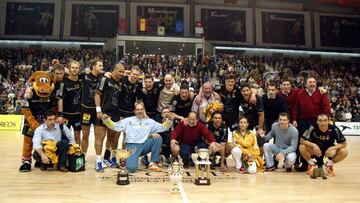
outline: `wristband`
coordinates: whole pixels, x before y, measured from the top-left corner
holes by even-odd
[[[96,106],[96,111],[97,113],[101,113],[102,111],[100,106]]]

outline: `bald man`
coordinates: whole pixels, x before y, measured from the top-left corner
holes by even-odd
[[[174,79],[170,74],[166,74],[164,78],[164,86],[160,92],[159,96],[157,109],[158,113],[158,115],[155,120],[159,122],[161,121],[161,110],[166,107],[169,107],[172,111],[173,109],[171,103],[174,96],[179,94],[179,89],[178,87],[174,85]]]
[[[110,151],[108,151],[110,148],[117,149],[119,137],[120,133],[107,128],[103,123],[101,119],[104,113],[110,116],[112,120],[116,122],[120,120],[119,102],[119,97],[121,90],[121,78],[123,77],[125,69],[122,64],[117,64],[112,71],[111,78],[102,77],[96,89],[95,96],[95,100],[97,115],[97,124],[95,127],[95,141],[96,163],[96,167],[95,165],[96,172],[103,172],[102,162],[101,157],[103,142],[106,134],[107,134],[107,141],[106,146],[108,154],[104,157],[104,162],[107,166],[112,167],[117,167],[116,158],[114,156],[110,158]]]
[[[206,122],[206,118],[204,114],[203,115],[203,110],[206,109],[209,104],[216,100],[220,102],[221,102],[221,100],[220,96],[213,91],[213,88],[211,83],[209,82],[207,82],[203,84],[201,92],[195,98],[192,107],[192,111],[196,113],[200,120],[204,123]],[[195,102],[197,101],[201,101],[199,103]]]

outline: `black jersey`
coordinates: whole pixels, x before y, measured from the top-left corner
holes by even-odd
[[[62,99],[63,101],[63,112],[66,114],[80,114],[81,110],[81,98],[82,90],[81,86],[83,80],[79,79],[76,81],[71,80],[68,78],[64,78],[60,84],[59,92],[58,93],[58,97]]]
[[[224,110],[223,114],[226,116],[226,120],[229,120],[237,122],[238,121],[239,111],[240,99],[241,101],[242,96],[239,88],[235,87],[234,86],[234,90],[230,92],[227,91],[225,86],[223,86],[218,92],[221,98],[221,100],[224,106]]]
[[[173,110],[174,113],[185,118],[189,115],[189,113],[191,110],[193,101],[190,99],[189,99],[185,101],[180,98],[180,95],[175,95],[173,98],[171,103],[174,109]]]
[[[82,84],[82,100],[81,104],[83,107],[90,108],[95,108],[95,103],[94,99],[96,87],[99,80],[99,77],[94,76],[92,73],[88,73],[90,74],[85,74],[84,77]]]
[[[141,99],[142,93],[142,84],[139,82],[134,83],[136,84],[131,84],[128,78],[128,76],[124,76],[126,77],[122,77],[121,83],[122,83],[121,91],[119,97],[119,108],[120,112],[122,112],[126,114],[132,113],[133,115],[134,111],[134,107],[136,100],[137,99]]]
[[[58,83],[55,83],[54,89],[51,94],[52,94],[51,98],[55,98],[52,100],[54,106],[57,106],[57,102],[59,98],[58,94],[59,96],[60,86],[61,82],[56,82]]]
[[[322,132],[319,128],[317,124],[314,124],[316,125],[310,127],[308,131],[308,133],[304,133],[304,135],[302,135],[304,139],[309,141],[318,145],[320,149],[324,151],[328,148],[335,145],[335,141],[338,143],[342,143],[346,142],[346,140],[339,128],[334,125],[329,125],[328,129],[326,132]]]
[[[240,104],[241,105],[240,112],[241,110],[240,114],[241,114],[247,118],[249,122],[249,126],[248,129],[251,130],[258,125],[259,115],[257,114],[264,111],[262,99],[262,98],[258,96],[256,96],[256,104],[252,104],[242,98]]]
[[[142,93],[142,99],[145,106],[146,111],[148,115],[154,115],[157,111],[157,106],[160,92],[162,89],[164,87],[157,82],[156,82],[151,90],[147,90],[147,93],[145,94]]]
[[[120,82],[113,79],[112,78],[102,77],[99,82],[96,90],[101,96],[101,108],[104,113],[109,114],[114,113],[119,111],[119,97],[121,90],[121,86],[122,86]]]
[[[224,143],[227,142],[228,138],[228,132],[227,127],[223,122],[219,128],[215,128],[212,121],[210,121],[207,125],[208,130],[213,134],[216,140],[216,142],[220,143]]]

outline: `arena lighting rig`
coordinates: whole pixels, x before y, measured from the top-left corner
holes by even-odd
[[[295,50],[283,49],[278,49],[262,48],[258,48],[240,47],[236,47],[218,46],[214,46],[215,50],[227,50],[246,51],[255,51],[273,53],[284,53],[301,54],[318,55],[331,56],[335,56],[354,57],[360,57],[360,53],[354,53],[336,52],[316,51]]]

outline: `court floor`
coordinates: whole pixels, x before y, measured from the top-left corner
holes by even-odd
[[[347,136],[349,155],[347,159],[335,166],[336,177],[330,177],[326,180],[318,179],[314,180],[309,178],[306,174],[297,172],[285,173],[283,169],[268,173],[259,173],[255,175],[239,174],[233,171],[225,174],[215,170],[211,177],[212,181],[210,186],[197,186],[191,181],[193,169],[187,170],[182,187],[184,191],[180,194],[170,194],[171,183],[166,178],[166,172],[157,174],[148,173],[144,170],[140,171],[131,177],[132,182],[126,186],[119,186],[115,184],[117,169],[105,169],[104,173],[99,174],[94,171],[95,154],[93,144],[93,136],[91,136],[90,141],[86,171],[77,173],[63,173],[56,171],[42,171],[35,169],[28,173],[20,173],[18,169],[20,162],[22,142],[22,136],[20,132],[2,131],[0,135],[0,152],[2,156],[0,160],[0,202],[72,202],[148,202],[152,203],[165,202],[293,202],[360,202],[360,155],[360,136]],[[230,156],[228,165],[233,165]]]

